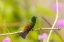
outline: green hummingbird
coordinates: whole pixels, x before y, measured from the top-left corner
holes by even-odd
[[[26,25],[23,30],[21,34],[20,32],[20,36],[25,39],[30,30],[34,27],[36,23],[36,18],[38,17],[35,16],[34,15]]]

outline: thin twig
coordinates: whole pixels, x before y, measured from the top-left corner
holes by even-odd
[[[59,30],[61,28],[53,28],[55,29],[49,28],[37,28],[32,30],[52,30],[50,29],[55,30]],[[0,34],[0,36],[10,35],[14,34],[18,34],[23,32],[21,31],[16,31],[18,32],[8,33],[4,34]]]
[[[0,36],[10,35],[15,34],[17,34],[23,31],[18,31],[20,32],[8,33],[4,34],[0,34]]]
[[[42,17],[47,23],[51,28],[52,26],[42,15]]]
[[[52,28],[54,29],[50,28],[38,28],[33,30],[60,30],[60,28]]]

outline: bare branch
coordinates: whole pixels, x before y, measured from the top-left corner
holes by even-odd
[[[4,34],[0,34],[0,36],[10,35],[14,34],[18,34],[22,32],[23,31],[17,31],[19,32],[8,33]]]
[[[50,29],[55,30],[60,30],[60,28],[52,28],[54,29],[50,28],[37,28],[32,30],[52,30]],[[10,35],[14,34],[18,34],[23,32],[21,31],[17,31],[19,32],[8,33],[4,34],[0,34],[0,36]]]

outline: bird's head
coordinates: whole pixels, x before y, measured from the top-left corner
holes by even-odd
[[[31,20],[32,22],[36,22],[36,18],[38,17],[34,16],[31,18]]]

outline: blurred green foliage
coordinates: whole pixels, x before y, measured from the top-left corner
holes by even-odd
[[[23,8],[24,8],[19,6],[19,3],[18,0],[0,0],[0,24],[2,24],[4,19],[5,19],[6,23],[15,23],[15,22],[21,22],[22,23],[21,26],[11,26],[11,27],[7,27],[8,30],[9,30],[9,32],[16,32],[16,31],[22,30],[27,22],[31,19],[32,16],[40,16],[42,12],[44,16],[45,15],[51,18],[51,17],[55,17],[55,13],[51,9],[49,9],[46,7],[45,6],[41,6],[41,5],[36,5],[32,7],[29,6],[29,4],[28,4],[30,2],[30,0],[24,0],[25,1],[26,9]],[[22,37],[19,37],[19,35],[18,34],[14,34],[14,35],[8,35],[11,38],[11,42],[41,42],[38,40],[38,36],[40,34],[40,31],[30,31],[30,33],[28,35],[26,39],[22,39]],[[58,40],[59,42],[61,42],[60,38],[58,37],[58,35],[54,34],[51,36],[51,39],[55,39],[54,37],[56,37],[56,40]],[[41,25],[40,23],[41,23],[39,20],[41,19],[37,19],[37,22],[34,28],[40,28],[41,26],[40,26]],[[4,36],[0,36],[0,42],[2,42],[2,39],[4,38]],[[0,28],[0,33],[2,33],[4,31],[3,28],[2,29]],[[6,30],[7,33],[8,31]],[[21,0],[22,1],[22,0]],[[44,25],[44,24],[43,24]],[[2,30],[2,31],[1,30]]]
[[[57,42],[62,42],[61,38],[57,37],[59,36],[55,34],[52,34],[50,38],[51,40],[55,40]]]

